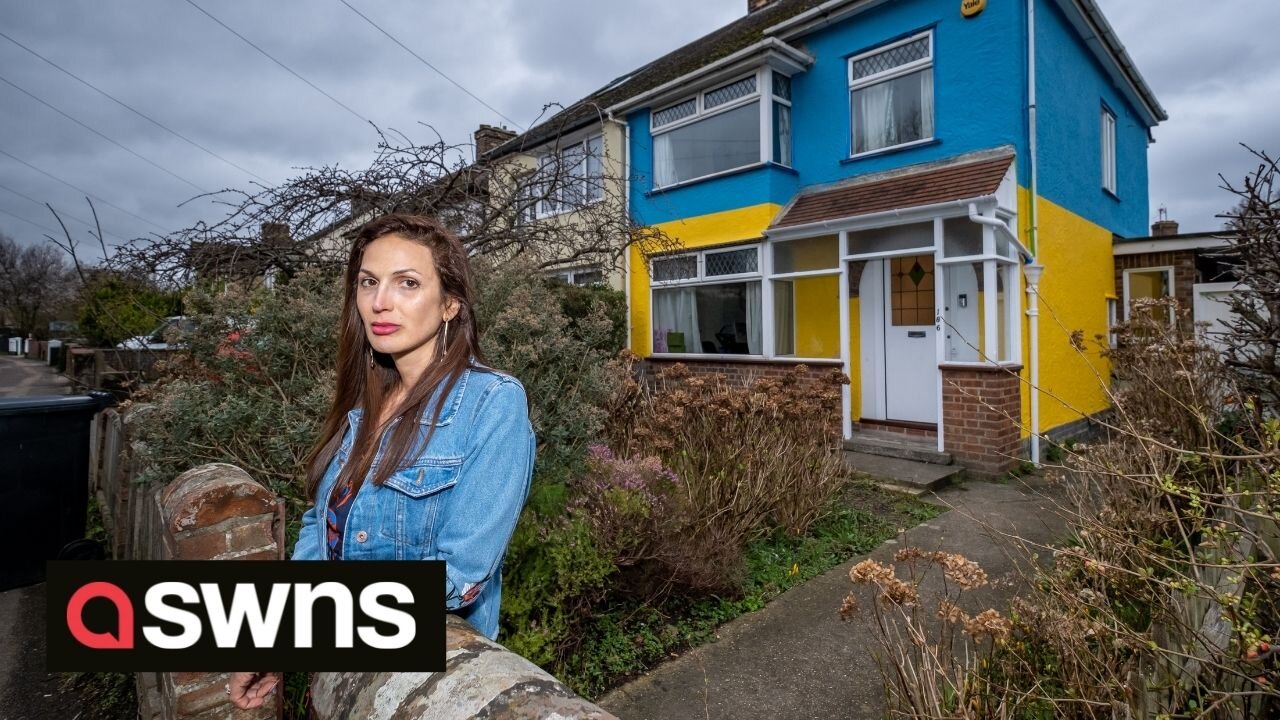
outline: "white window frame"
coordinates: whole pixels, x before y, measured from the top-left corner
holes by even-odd
[[[1125,322],[1130,322],[1132,299],[1130,280],[1131,274],[1138,273],[1163,272],[1167,274],[1168,282],[1168,294],[1164,297],[1176,298],[1175,277],[1175,266],[1155,266],[1151,267],[1124,269],[1123,274],[1123,295],[1121,299],[1123,306],[1123,315]],[[1170,324],[1176,322],[1175,313],[1170,312]]]
[[[1110,297],[1106,297],[1108,340],[1108,344],[1110,348],[1114,349],[1118,347],[1116,326],[1118,323],[1118,306],[1120,302],[1119,298]]]
[[[599,273],[601,276],[600,285],[607,285],[608,276],[603,267],[594,265],[589,265],[570,268],[564,268],[547,272],[548,275],[571,285],[582,286],[586,286],[576,281],[579,274],[590,273]]]
[[[925,69],[933,69],[935,59],[935,46],[933,31],[932,29],[856,54],[847,59],[847,78],[848,84],[847,101],[849,112],[849,159],[869,156],[906,148],[935,141],[937,133],[936,102],[937,98],[936,75],[933,87],[934,103],[933,134],[929,137],[858,153],[854,152],[857,145],[855,119],[852,94],[856,90],[872,86]],[[913,43],[923,38],[928,40],[929,56],[864,78],[854,79],[854,65],[860,60],[889,51],[897,47]]]
[[[664,190],[704,180],[770,162],[772,158],[772,102],[779,99],[772,96],[772,67],[766,65],[751,72],[718,82],[708,88],[653,109],[650,114],[650,120],[659,112],[695,99],[695,111],[693,115],[663,125],[650,127],[650,137],[655,138],[674,130],[703,121],[716,115],[753,103],[758,103],[761,130],[760,155],[757,160],[743,165],[664,185],[658,185],[656,175],[653,181],[653,190]],[[755,92],[709,109],[705,108],[705,96],[709,93],[752,77],[755,79]],[[651,143],[652,152],[656,152],[656,143]]]
[[[546,197],[540,197],[536,203],[535,219],[542,220],[580,210],[603,200],[604,165],[605,155],[603,133],[591,133],[578,140],[560,144],[551,148],[538,157],[538,167],[534,172],[534,188],[538,187],[538,175],[542,174],[544,166],[562,163],[565,153],[576,150],[582,153],[582,175],[567,175],[555,178],[560,181],[556,189],[556,205],[552,206]],[[561,194],[569,185],[563,181],[570,177],[581,186],[583,200],[577,205],[565,208]],[[589,174],[590,159],[590,143],[598,139],[600,143],[599,162],[601,171],[599,178],[594,178]],[[545,194],[539,190],[535,190],[535,196]],[[589,197],[589,193],[595,194],[598,190],[598,197]]]
[[[1101,111],[1101,163],[1102,169],[1101,184],[1103,189],[1117,196],[1117,117],[1109,108],[1104,105]]]
[[[790,95],[794,98],[794,83],[791,77],[773,68],[766,66],[764,73],[768,82],[770,102],[766,103],[762,100],[762,115],[767,115],[762,121],[767,137],[763,138],[762,146],[767,146],[767,154],[762,155],[766,160],[782,167],[793,168],[795,160],[795,143],[794,132],[790,132],[787,139],[788,145],[789,162],[783,162],[774,158],[776,148],[774,143],[776,131],[774,125],[773,104],[780,104],[788,108],[790,123],[789,130],[794,130],[794,108],[792,99],[779,96],[776,92],[774,79],[778,75],[785,77],[792,83]]]
[[[653,336],[653,291],[675,287],[697,287],[757,281],[761,282],[762,343],[767,341],[765,325],[770,322],[764,309],[768,300],[763,294],[767,281],[762,263],[764,259],[763,243],[753,243],[710,248],[659,256],[650,259],[648,265],[650,281],[648,331],[649,338]],[[706,256],[722,253],[739,251],[753,248],[757,255],[757,270],[753,272],[706,276]],[[653,260],[663,260],[690,256],[696,257],[696,275],[692,278],[663,281],[653,280]],[[672,357],[681,358],[686,357],[732,359],[750,358],[755,359],[772,357],[767,346],[761,354],[685,353],[651,352],[651,356],[661,358]]]

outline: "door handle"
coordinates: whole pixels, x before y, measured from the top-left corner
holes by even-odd
[[[907,335],[909,339],[910,338],[923,338],[927,337],[926,331],[908,331]]]

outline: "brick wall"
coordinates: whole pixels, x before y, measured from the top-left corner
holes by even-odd
[[[1018,374],[1021,368],[1005,368],[943,366],[943,419],[945,450],[972,473],[981,476],[1000,476],[1016,465],[1023,454],[1020,441],[1021,385]]]
[[[1116,296],[1124,301],[1124,271],[1132,269],[1173,267],[1174,295],[1178,302],[1180,312],[1187,311],[1186,319],[1190,323],[1190,312],[1194,305],[1193,287],[1197,280],[1194,250],[1185,250],[1116,256],[1115,261]],[[1117,321],[1122,321],[1124,317],[1124,307],[1118,311]]]
[[[159,559],[188,560],[276,560],[284,558],[284,504],[269,491],[232,464],[213,463],[190,470],[167,485],[157,494]],[[228,673],[190,672],[138,673],[140,716],[143,720],[186,718],[205,720],[228,718],[239,720],[265,720],[280,716],[280,692],[275,694],[275,703],[252,711],[239,711],[230,704],[224,691],[229,672],[236,668],[228,668]]]

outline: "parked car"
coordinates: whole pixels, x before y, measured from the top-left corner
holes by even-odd
[[[117,349],[139,349],[160,350],[177,349],[185,346],[182,338],[194,329],[194,321],[185,316],[174,316],[165,318],[164,322],[148,334],[131,337],[118,344]]]

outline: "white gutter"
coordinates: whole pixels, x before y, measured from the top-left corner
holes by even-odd
[[[990,226],[1002,232],[1006,238],[1024,257],[1029,258],[1030,262],[1034,262],[1034,256],[1020,241],[1006,223],[996,218],[988,217],[978,213],[976,202],[968,202],[968,219],[978,224]]]
[[[1094,0],[1075,0],[1075,4],[1103,45],[1106,52],[1112,56],[1130,86],[1142,102],[1154,123],[1168,120],[1167,112],[1161,105],[1147,82],[1140,72],[1112,27]]]
[[[764,52],[775,51],[802,67],[811,65],[816,61],[813,56],[776,38],[767,38],[756,43],[642,93],[622,101],[605,109],[606,114],[612,116],[643,105],[646,102],[690,83],[696,79]]]

